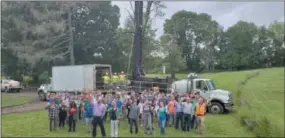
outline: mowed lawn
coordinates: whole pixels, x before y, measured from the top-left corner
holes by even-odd
[[[209,73],[201,74],[201,77],[213,79],[215,84],[217,88],[231,91],[235,94],[237,90],[238,83],[246,78],[246,75],[259,71],[261,73],[256,77],[250,79],[245,86],[242,91],[242,97],[249,103],[252,108],[250,112],[250,116],[254,116],[254,119],[259,119],[264,116],[268,118],[273,124],[277,125],[280,130],[284,130],[284,68],[269,68],[267,69],[261,69],[244,71],[232,72]],[[222,128],[224,127],[228,129],[234,129],[238,127],[230,124],[233,120],[240,121],[234,116],[235,114],[234,112],[230,114],[227,121],[230,122],[224,126],[218,126]],[[176,74],[177,78],[181,79],[185,79],[187,76],[187,74]],[[167,75],[157,75],[152,74],[149,76],[165,77]],[[284,137],[284,131],[282,135]]]
[[[17,94],[11,94],[1,93],[1,107],[10,106],[19,105],[27,103],[31,101],[33,99],[29,97],[20,96]]]
[[[58,128],[56,132],[49,132],[48,116],[47,111],[42,111],[25,113],[5,115],[2,116],[2,137],[20,137],[18,136],[32,137],[89,137],[92,135],[86,131],[86,127],[81,120],[81,122],[77,123],[77,127],[76,132],[68,132],[68,127],[62,128]],[[237,121],[233,120],[230,115],[207,115],[205,119],[206,121],[206,132],[204,136],[209,136],[222,137],[226,136],[230,137],[237,136],[253,136],[252,134],[242,127],[240,125]],[[119,127],[119,137],[150,137],[143,134],[143,127],[139,127],[139,132],[137,135],[129,133],[129,128],[126,120],[122,120]],[[174,128],[170,127],[166,129],[166,135],[163,137],[199,137],[195,132],[189,132],[185,133],[179,130],[175,130]],[[110,122],[107,120],[105,124],[105,128],[106,130],[107,136],[110,136]],[[153,136],[160,137],[159,130],[157,127]],[[97,129],[98,136],[102,136],[99,127]]]
[[[251,79],[243,90],[243,97],[245,97],[254,109],[252,110],[258,117],[262,115],[270,117],[274,123],[278,124],[282,128],[284,129],[284,78],[284,68],[274,68],[270,69],[266,69],[234,72],[208,73],[200,76],[213,79],[217,88],[228,90],[236,93],[238,82],[245,79],[247,75],[256,71],[260,71],[260,75],[258,77]],[[48,116],[47,111],[38,111],[40,112],[35,112],[7,115],[2,115],[2,136],[34,136],[38,137],[42,136],[67,137],[69,136],[80,137],[92,136],[87,133],[83,124],[79,125],[76,133],[68,133],[67,128],[58,130],[57,132],[48,132]],[[213,115],[207,114],[205,121],[205,132],[204,136],[213,137],[232,137],[236,136],[245,137],[251,137],[255,135],[240,124],[240,120],[235,115],[235,111],[231,113],[220,115]],[[122,121],[119,130],[119,136],[124,137],[135,137],[139,136],[144,137],[142,126],[139,129],[139,135],[130,134],[126,121]],[[170,128],[166,128],[167,135],[163,137],[193,137],[197,136],[195,132],[186,133]],[[110,128],[109,121],[105,124],[107,135],[110,136]],[[179,79],[186,78],[187,74],[178,74]],[[159,131],[156,127],[155,132],[155,136],[160,136]],[[99,128],[96,129],[100,136],[101,136]],[[160,74],[155,76],[161,76]]]
[[[284,123],[284,68],[276,68],[274,69],[269,69],[261,70],[259,76],[252,79],[247,84],[244,88],[243,90],[242,97],[247,100],[252,108],[250,112],[254,117],[255,115],[256,119],[260,119],[264,116],[268,118],[272,124],[277,126],[278,130],[278,132],[282,132],[282,136],[284,136]]]

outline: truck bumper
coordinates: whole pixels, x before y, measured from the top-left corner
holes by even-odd
[[[225,104],[224,105],[226,110],[231,111],[233,110],[234,104],[235,103],[227,103]]]

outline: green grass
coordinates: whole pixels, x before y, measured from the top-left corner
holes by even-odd
[[[40,137],[44,136],[46,137],[50,136],[55,137],[86,137],[91,136],[91,133],[87,133],[85,125],[82,123],[77,123],[77,130],[75,133],[71,132],[68,132],[67,128],[58,128],[56,132],[49,132],[48,116],[47,111],[40,111],[36,112],[33,112],[8,115],[2,115],[2,136],[5,137],[31,136],[36,137]],[[206,126],[205,131],[206,132],[204,136],[214,136],[218,137],[225,136],[253,136],[248,132],[243,128],[240,124],[233,120],[230,120],[233,122],[227,122],[231,116],[229,115],[216,115],[218,116],[211,115],[207,115],[205,119]],[[122,120],[119,129],[119,136],[124,137],[138,137],[136,136],[142,137],[144,136],[143,131],[143,127],[139,127],[139,134],[137,135],[129,133],[129,129],[126,120]],[[166,128],[166,137],[180,137],[199,136],[194,132],[182,133],[184,132],[175,129],[171,127]],[[110,136],[110,124],[108,120],[105,124],[105,127],[107,136]],[[160,136],[159,129],[155,128],[155,136]],[[229,124],[235,126],[235,130],[230,128],[232,127],[224,126]],[[100,130],[101,129],[97,128],[97,132],[100,137],[101,135]]]
[[[2,93],[1,96],[1,107],[9,106],[18,105],[19,105],[30,102],[32,99],[30,97],[26,97],[17,95],[14,95]]]
[[[243,98],[247,100],[252,107],[252,109],[250,112],[256,119],[260,119],[264,116],[268,118],[272,124],[276,125],[278,129],[279,129],[283,132],[282,134],[284,137],[284,81],[284,69],[278,68],[274,68],[276,69],[269,69],[261,70],[259,76],[256,77],[251,79],[243,89],[242,96]]]
[[[260,72],[259,76],[250,79],[242,91],[242,98],[246,100],[252,108],[252,110],[247,112],[257,120],[264,116],[270,120],[272,124],[276,125],[280,130],[284,130],[284,68],[269,68],[267,69],[263,69],[243,71],[230,72],[210,73],[201,74],[201,77],[213,79],[215,84],[217,88],[219,88],[231,91],[235,93],[237,90],[237,84],[246,78],[246,75],[258,71]],[[233,115],[228,117],[225,126],[219,126],[222,128],[235,130],[236,126],[230,124],[235,120],[238,121],[240,120],[235,115],[235,113],[230,113]],[[185,79],[188,74],[177,74],[176,77],[180,79]],[[164,77],[168,75],[160,75],[150,74],[150,76]],[[284,136],[284,131],[281,135]]]
[[[257,119],[258,117],[265,116],[269,117],[272,122],[280,127],[280,129],[284,131],[284,68],[273,68],[269,69],[259,69],[260,75],[248,81],[247,85],[243,90],[242,96],[246,99],[253,108],[249,113],[255,114]],[[47,111],[41,111],[39,112],[35,112],[16,114],[2,116],[2,136],[55,136],[53,137],[60,136],[64,137],[73,136],[91,136],[86,132],[84,124],[79,125],[76,133],[68,133],[66,129],[61,129],[56,132],[48,132],[48,122]],[[219,137],[231,137],[235,136],[246,137],[255,136],[255,134],[249,131],[240,124],[240,118],[236,117],[237,113],[235,111],[231,113],[222,115],[206,115],[205,124],[205,132],[204,136]],[[253,73],[258,70],[251,70],[249,71],[231,72],[211,73],[201,74],[202,77],[213,79],[217,88],[228,90],[236,93],[238,82],[245,79],[247,74]],[[166,131],[167,132],[166,137],[193,137],[197,136],[194,132],[186,133],[171,128],[167,128]],[[126,121],[122,121],[119,131],[119,136],[129,137],[144,136],[142,132],[143,130],[141,126],[139,129],[139,135],[130,135]],[[110,135],[109,121],[105,126],[107,135]],[[179,79],[186,78],[187,74],[176,74]],[[159,131],[157,128],[154,136],[159,136]],[[160,77],[163,75],[150,75]],[[97,131],[100,135],[100,130],[98,129]]]

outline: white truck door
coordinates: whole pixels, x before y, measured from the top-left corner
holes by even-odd
[[[198,91],[199,91],[201,96],[206,99],[209,99],[210,95],[210,93],[207,85],[204,80],[196,80],[194,84],[196,85],[194,85],[197,92]]]

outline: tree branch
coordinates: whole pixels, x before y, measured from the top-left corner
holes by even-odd
[[[56,48],[65,43],[71,40],[70,39],[70,38],[66,40],[61,42],[61,43],[58,44],[52,47],[52,48]]]
[[[134,14],[131,14],[129,10],[125,9],[128,13],[130,18],[131,18],[133,24],[135,27],[135,23]]]
[[[144,16],[145,20],[143,28],[143,35],[145,33],[146,27],[150,18],[151,9],[153,1],[148,1],[147,4],[145,18]]]
[[[66,52],[59,54],[56,55],[52,57],[53,60],[59,58],[61,58],[67,55],[67,53],[68,55],[70,51],[70,47]]]

